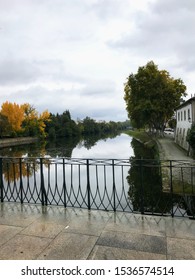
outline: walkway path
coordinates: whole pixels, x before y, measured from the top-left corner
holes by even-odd
[[[158,142],[159,146],[160,154],[160,158],[163,160],[180,160],[189,161],[193,161],[193,159],[191,157],[187,156],[187,151],[186,151],[177,145],[174,141],[173,137],[171,136],[166,135],[164,138],[159,138],[157,142]]]
[[[160,159],[163,161],[161,165],[164,179],[163,182],[163,186],[164,190],[170,190],[170,178],[172,178],[172,186],[174,190],[178,192],[183,191],[184,186],[188,187],[194,185],[195,179],[195,174],[194,167],[195,161],[189,156],[187,156],[187,152],[174,142],[174,140],[173,136],[166,135],[164,138],[159,138],[157,141],[159,149],[160,155]],[[171,170],[170,168],[170,163],[172,166]],[[172,163],[168,162],[172,160]]]
[[[106,260],[140,260],[195,259],[195,221],[185,218],[176,218],[156,216],[150,216],[128,213],[117,213],[101,211],[59,207],[57,206],[52,207],[50,206],[45,207],[34,205],[22,205],[15,203],[0,203],[0,260],[30,259],[53,260],[81,260],[85,259]]]

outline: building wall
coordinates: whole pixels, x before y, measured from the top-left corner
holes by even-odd
[[[191,103],[192,109],[192,118],[191,116],[192,120],[192,123],[195,123],[195,100]]]
[[[186,137],[189,129],[191,129],[192,122],[194,115],[192,111],[192,105],[193,104],[189,103],[184,106],[176,110],[176,116],[177,122],[175,134],[175,139],[176,143],[177,143],[186,150],[190,149],[189,148],[189,145],[186,140]]]

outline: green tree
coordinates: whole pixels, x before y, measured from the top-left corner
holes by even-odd
[[[96,134],[100,132],[100,129],[98,125],[95,120],[94,120],[87,116],[83,121],[82,124],[83,122],[83,134],[86,135],[91,135]]]
[[[38,123],[38,113],[34,107],[27,103],[26,103],[22,105],[24,112],[24,119],[22,123],[23,128],[24,132],[24,136],[37,136],[39,134]]]
[[[186,139],[189,144],[190,148],[192,149],[193,155],[194,157],[195,153],[195,124],[193,124],[191,128],[188,132]]]
[[[144,66],[138,68],[138,72],[135,74],[130,74],[125,85],[124,90],[125,92],[124,99],[126,103],[126,108],[130,119],[133,126],[138,128],[147,127],[151,129],[159,130],[163,130],[166,122],[174,115],[174,110],[179,104],[181,96],[185,96],[186,87],[181,79],[173,79],[167,71],[163,70],[158,70],[158,66],[153,63],[155,62],[151,61]]]
[[[78,136],[80,132],[79,128],[76,124],[71,118],[70,112],[67,110],[62,113],[63,114],[59,114],[57,113],[56,115],[52,114],[50,114],[50,117],[51,121],[46,123],[46,131],[50,139]]]

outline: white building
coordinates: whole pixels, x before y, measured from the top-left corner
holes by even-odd
[[[189,145],[187,141],[186,142],[186,137],[188,132],[191,128],[192,124],[195,123],[195,97],[193,97],[191,98],[176,108],[176,116],[177,124],[176,122],[175,140],[181,147],[188,151],[189,149]]]

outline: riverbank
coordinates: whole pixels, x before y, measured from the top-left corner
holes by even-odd
[[[10,146],[14,146],[26,144],[34,143],[38,141],[38,138],[36,137],[20,137],[16,138],[12,138],[0,139],[0,148],[8,147]]]
[[[194,185],[195,179],[194,166],[195,160],[191,157],[187,155],[187,152],[174,142],[174,137],[170,135],[166,135],[163,137],[153,137],[143,130],[141,131],[133,131],[128,134],[137,139],[141,143],[148,148],[147,143],[150,143],[149,138],[151,141],[151,143],[155,142],[155,150],[157,159],[160,160],[161,173],[162,179],[162,184],[163,192],[168,192],[169,194],[171,190],[174,194],[182,195],[184,194],[189,195],[194,194]]]
[[[134,130],[130,131],[125,132],[134,138],[145,146],[149,148],[153,148],[156,144],[158,148],[159,158],[161,160],[178,160],[193,161],[192,157],[188,156],[186,151],[177,144],[175,143],[174,138],[175,137],[168,135],[163,136],[165,137],[153,137],[145,131],[143,130]]]
[[[156,145],[156,141],[144,130],[131,130],[123,132],[130,136],[134,138],[139,142],[141,143],[148,148],[152,148]]]

